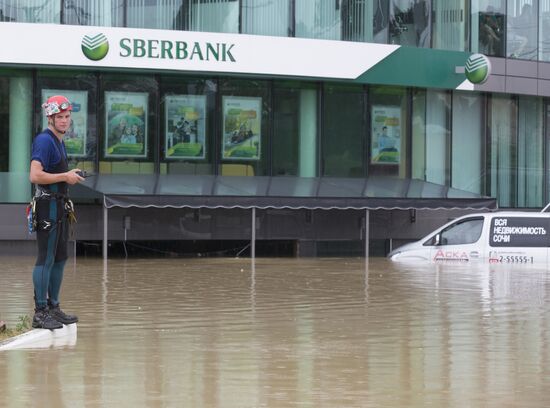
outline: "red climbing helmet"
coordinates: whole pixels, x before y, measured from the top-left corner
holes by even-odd
[[[46,102],[42,104],[42,108],[43,108],[47,117],[60,113],[64,111],[72,111],[72,106],[69,100],[64,96],[59,95],[55,95],[48,98]]]

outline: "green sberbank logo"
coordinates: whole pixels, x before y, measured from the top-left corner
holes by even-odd
[[[489,76],[491,72],[491,64],[488,58],[481,54],[475,54],[472,55],[467,59],[465,67],[465,73],[466,77],[471,83],[476,84],[481,84],[485,82]]]
[[[105,35],[101,33],[98,34],[86,35],[83,37],[81,46],[83,54],[90,60],[97,61],[103,59],[107,54],[109,50],[109,44],[107,39]]]

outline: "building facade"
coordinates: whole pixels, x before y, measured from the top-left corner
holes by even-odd
[[[0,1],[0,35],[9,41],[0,47],[0,204],[4,227],[0,240],[28,241],[21,209],[33,193],[27,176],[32,137],[46,125],[39,106],[48,96],[59,93],[68,96],[74,104],[72,129],[64,138],[72,165],[101,176],[113,176],[122,192],[131,189],[123,176],[152,175],[269,177],[418,180],[468,194],[495,198],[501,208],[542,208],[549,200],[548,124],[550,93],[550,0],[486,0],[386,0],[371,2],[360,0],[85,0],[29,1]],[[244,240],[250,232],[248,215],[221,209],[185,209],[132,213],[131,240]],[[363,213],[320,211],[313,215],[307,210],[290,213],[266,210],[258,227],[259,240],[357,241]],[[384,210],[373,214],[372,237],[381,241],[415,239],[449,216]],[[101,199],[85,192],[76,193],[84,227],[77,230],[79,240],[100,240]],[[463,73],[469,56],[478,53],[489,57],[490,74],[484,83],[472,84]],[[118,224],[110,227],[113,239],[123,239],[129,232]],[[126,217],[134,210],[115,210],[114,219]],[[381,197],[399,197],[399,191],[380,192]],[[418,224],[419,216],[433,221]]]

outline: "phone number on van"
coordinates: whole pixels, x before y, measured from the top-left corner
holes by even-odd
[[[533,257],[523,256],[512,255],[506,256],[501,256],[503,255],[489,258],[489,263],[521,263],[525,264],[526,263],[530,263],[532,264],[534,262]]]

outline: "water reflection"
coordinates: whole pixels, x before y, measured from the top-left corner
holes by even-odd
[[[203,407],[316,406],[408,407],[413,406],[511,406],[534,407],[548,406],[548,370],[550,355],[548,344],[548,271],[541,269],[499,266],[475,267],[464,265],[397,265],[375,257],[367,264],[361,259],[255,259],[214,259],[110,260],[105,269],[101,259],[77,259],[75,270],[67,270],[62,294],[63,308],[80,316],[77,345],[69,349],[0,352],[0,406],[26,406],[38,393],[57,406],[199,406]],[[0,279],[0,318],[12,322],[32,309],[31,258],[4,259]]]

